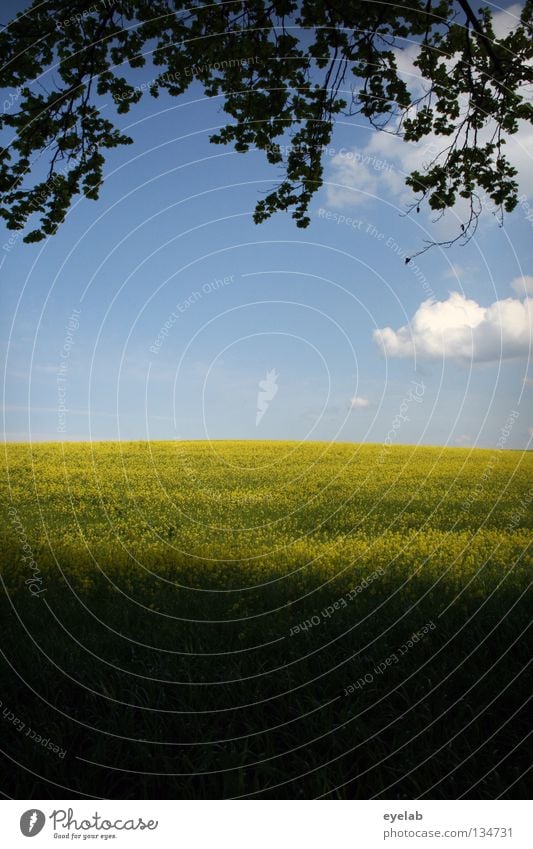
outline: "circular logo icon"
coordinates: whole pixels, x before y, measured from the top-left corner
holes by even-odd
[[[20,819],[20,828],[23,835],[27,837],[32,837],[38,835],[44,826],[46,818],[43,812],[37,809],[30,809],[23,813]]]

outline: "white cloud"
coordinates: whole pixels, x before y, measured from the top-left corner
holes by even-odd
[[[458,264],[453,264],[444,272],[444,277],[449,279],[453,278],[454,279],[458,279],[463,276],[465,272],[465,268]]]
[[[396,199],[401,198],[403,204],[408,198],[413,199],[405,185],[405,175],[397,157],[392,155],[389,149],[380,150],[371,142],[364,148],[344,148],[332,158],[326,189],[328,203],[338,208],[353,207],[366,203],[374,199],[389,195]],[[385,134],[375,133],[380,136]]]
[[[405,191],[404,177],[395,170],[395,164],[389,160],[379,157],[367,146],[364,150],[343,148],[331,160],[331,170],[327,187],[327,202],[336,207],[357,206],[383,195],[384,191],[395,194]]]
[[[375,130],[366,147],[343,149],[332,158],[326,185],[326,197],[329,204],[338,208],[353,207],[377,198],[383,198],[396,203],[403,208],[416,200],[416,193],[404,184],[406,177],[416,169],[423,170],[446,146],[446,138],[431,133],[418,143],[406,142],[394,133]],[[507,139],[505,154],[518,173],[519,193],[533,198],[533,128],[520,120],[518,132]],[[455,208],[458,220],[466,220],[469,212],[469,202],[458,198]],[[492,124],[480,132],[480,144],[489,139],[494,128]],[[458,221],[453,221],[455,229]]]
[[[519,186],[519,194],[523,194],[533,198],[533,128],[522,121],[518,121],[519,127],[518,132],[507,139],[506,148],[504,152],[513,166],[517,169],[518,173],[516,179]]]
[[[480,271],[480,267],[476,265],[470,264],[464,266],[457,263],[452,263],[443,273],[444,279],[452,279],[460,284],[461,280],[472,278]]]
[[[533,275],[527,275],[525,276],[517,277],[512,281],[511,286],[513,289],[520,297],[533,296]]]
[[[351,400],[350,404],[352,409],[356,409],[365,408],[369,406],[369,401],[367,398],[360,396],[354,396]]]
[[[493,27],[496,38],[501,39],[506,37],[519,24],[519,20],[522,9],[522,4],[517,3],[510,5],[507,9],[503,9],[493,14]]]
[[[533,334],[533,299],[520,300],[509,298],[497,301],[486,308],[456,292],[452,292],[446,301],[426,300],[420,305],[409,324],[401,327],[397,330],[387,327],[374,331],[373,338],[387,356],[394,357],[417,357],[431,359],[446,358],[462,362],[489,362],[526,356],[530,353]]]

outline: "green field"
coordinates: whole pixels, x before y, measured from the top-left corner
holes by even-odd
[[[368,445],[274,442],[141,442],[7,445],[2,474],[2,715],[3,749],[14,766],[3,790],[18,798],[102,797],[107,798],[459,798],[527,797],[528,680],[533,486],[533,456],[526,452]]]

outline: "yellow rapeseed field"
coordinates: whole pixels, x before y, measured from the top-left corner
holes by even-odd
[[[446,577],[446,582],[462,582],[482,567],[496,567],[503,574],[522,562],[532,535],[531,490],[533,455],[521,452],[365,445],[275,442],[206,442],[104,443],[9,445],[4,455],[3,502],[15,508],[19,525],[7,520],[4,556],[7,581],[13,589],[27,579],[22,565],[21,528],[43,571],[55,572],[64,564],[71,579],[87,585],[102,571],[128,584],[128,565],[139,563],[146,588],[174,576],[196,586],[224,586],[226,582],[253,585],[298,573],[302,584],[379,566],[408,575],[417,570]]]
[[[275,442],[166,442],[9,445],[5,448],[2,481],[4,541],[1,556],[4,682],[0,698],[8,712],[55,742],[66,757],[53,759],[38,746],[29,751],[24,736],[12,731],[8,743],[13,762],[28,765],[7,788],[17,798],[57,796],[58,786],[75,795],[117,798],[337,797],[342,798],[493,798],[527,793],[528,684],[532,518],[532,454],[525,452],[369,445]]]

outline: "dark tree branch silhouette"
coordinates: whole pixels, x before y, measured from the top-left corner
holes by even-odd
[[[203,4],[197,0],[60,0],[37,1],[0,31],[0,87],[15,90],[14,107],[0,116],[4,147],[0,149],[0,213],[10,229],[23,229],[36,214],[39,223],[23,237],[29,243],[56,232],[76,195],[97,199],[104,177],[105,151],[134,141],[102,114],[104,105],[113,104],[118,114],[127,113],[146,93],[156,98],[162,90],[179,97],[196,80],[208,97],[220,97],[229,122],[210,138],[214,144],[231,144],[242,154],[255,147],[265,152],[267,161],[282,168],[280,184],[259,200],[253,218],[259,223],[278,211],[290,211],[299,228],[309,225],[309,202],[323,183],[323,153],[329,144],[337,117],[358,114],[380,131],[397,134],[408,142],[442,138],[441,149],[405,179],[416,195],[412,210],[426,203],[439,216],[463,197],[471,210],[455,238],[444,244],[468,240],[474,233],[485,198],[500,217],[518,204],[516,174],[504,151],[505,140],[533,117],[530,85],[533,81],[533,0],[526,0],[515,28],[504,38],[496,39],[490,11],[459,0],[409,0],[408,5],[352,0],[252,0]],[[398,53],[408,45],[417,45],[414,64],[419,78],[407,83],[398,69]],[[147,67],[150,84],[136,87],[127,70]]]

